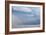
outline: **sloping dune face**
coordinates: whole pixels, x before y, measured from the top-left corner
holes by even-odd
[[[29,26],[34,25],[39,25],[40,23],[40,8],[38,7],[30,7],[18,6],[13,6],[12,9],[12,21],[13,27],[17,27],[15,28],[20,27],[18,28],[23,27],[27,27],[28,24],[28,26],[31,25]]]

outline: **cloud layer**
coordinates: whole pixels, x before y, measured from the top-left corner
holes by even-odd
[[[24,12],[32,12],[32,9],[31,8],[23,7],[13,7],[13,10]]]

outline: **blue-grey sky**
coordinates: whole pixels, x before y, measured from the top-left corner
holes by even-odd
[[[40,23],[40,8],[38,7],[30,7],[18,6],[13,6],[12,9],[12,17],[13,21],[12,19],[13,23],[14,26],[14,24],[17,25],[39,25]]]

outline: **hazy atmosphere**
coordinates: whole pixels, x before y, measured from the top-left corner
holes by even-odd
[[[12,28],[28,28],[35,27],[39,27],[40,23],[40,8],[38,7],[30,7],[18,6],[12,6]]]

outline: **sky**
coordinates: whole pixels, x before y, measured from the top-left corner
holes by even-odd
[[[12,6],[12,21],[13,25],[17,25],[15,26],[22,25],[39,25],[40,23],[40,8],[38,7],[30,7],[18,6]]]

